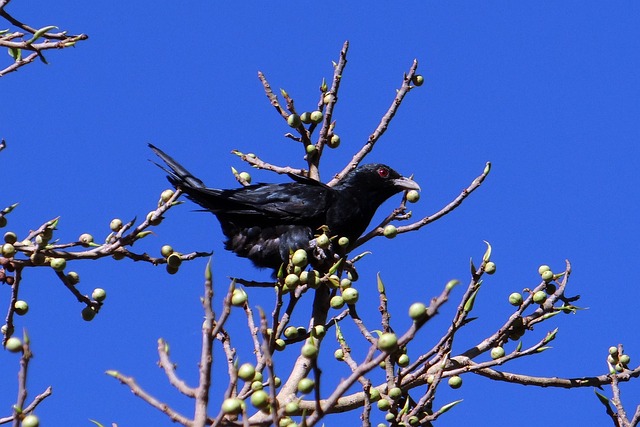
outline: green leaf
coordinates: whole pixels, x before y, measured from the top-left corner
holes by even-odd
[[[450,291],[456,286],[460,284],[460,281],[456,279],[452,279],[445,285],[445,289],[448,291]]]
[[[59,27],[53,26],[47,26],[40,29],[35,32],[34,33],[31,39],[29,39],[25,44],[30,45],[47,32],[53,29],[57,29]]]
[[[380,275],[379,271],[377,274],[377,288],[379,293],[384,294],[385,292],[385,287]]]
[[[18,48],[10,47],[8,49],[8,53],[15,61],[16,62],[20,61],[22,58],[22,50]]]
[[[489,242],[485,240],[484,243],[487,245],[487,249],[483,257],[483,260],[485,263],[490,261],[491,251],[492,253],[492,248]]]
[[[560,313],[562,312],[560,311],[555,311],[553,312],[544,314],[541,318],[545,320],[555,316]]]
[[[470,312],[473,308],[475,300],[477,294],[480,289],[480,285],[478,285],[464,305],[464,311],[466,312]]]
[[[340,266],[344,260],[343,258],[340,258],[337,262],[333,264],[331,268],[329,269],[328,274],[334,274]]]
[[[599,392],[597,391],[599,390],[594,389],[594,391],[600,402],[604,405],[609,409],[610,407],[609,402],[610,404],[610,402],[609,398],[608,398]]]
[[[445,405],[441,407],[438,411],[441,414],[446,412],[455,406],[463,401],[463,399],[462,399],[455,401]]]
[[[522,348],[523,344],[522,345],[522,341],[519,341],[515,350],[516,352],[520,352]]]
[[[484,175],[488,175],[491,169],[491,162],[486,162],[486,164],[485,168],[483,172]]]
[[[555,328],[553,331],[549,332],[545,338],[544,337],[543,343],[545,343],[545,344],[555,339],[556,335],[558,331],[558,328]]]
[[[105,427],[102,424],[95,420],[89,419],[89,421],[93,423],[97,426],[100,427]]]
[[[39,52],[38,55],[38,56],[41,61],[42,62],[47,65],[48,65],[48,63],[46,59],[42,53],[43,52]]]
[[[212,271],[211,267],[212,261],[212,256],[211,258],[210,256],[205,269],[205,280],[210,281],[212,280]]]

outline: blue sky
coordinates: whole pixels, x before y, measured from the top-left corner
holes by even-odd
[[[494,169],[481,188],[453,213],[420,231],[391,240],[377,239],[366,246],[374,253],[360,263],[360,311],[373,326],[378,319],[375,274],[379,271],[387,285],[397,330],[407,328],[406,308],[414,301],[429,301],[450,278],[468,281],[468,258],[481,259],[485,240],[491,241],[498,272],[485,282],[474,311],[480,318],[458,337],[454,349],[462,351],[493,332],[511,312],[506,296],[538,283],[537,267],[544,262],[559,271],[568,257],[574,268],[568,292],[582,295],[579,305],[590,308],[573,316],[558,316],[524,338],[531,344],[557,325],[560,331],[551,351],[505,366],[505,370],[544,376],[604,375],[607,347],[623,342],[634,367],[640,353],[640,340],[634,326],[640,292],[635,283],[638,256],[640,102],[640,4],[629,2],[356,2],[229,4],[210,2],[104,2],[100,4],[62,0],[37,6],[15,0],[7,10],[36,28],[53,24],[72,33],[86,32],[91,38],[71,50],[48,53],[49,66],[37,62],[2,79],[3,109],[0,134],[9,144],[1,154],[4,167],[3,205],[20,202],[7,227],[22,236],[55,216],[62,216],[56,237],[69,242],[84,232],[106,237],[110,219],[142,217],[155,206],[159,193],[168,186],[161,172],[146,160],[152,156],[145,144],[152,142],[176,157],[211,186],[225,188],[237,186],[229,168],[247,169],[229,150],[250,151],[273,163],[302,166],[300,148],[282,136],[290,129],[268,103],[256,74],[261,69],[274,87],[287,89],[300,109],[313,109],[322,77],[330,78],[343,41],[350,40],[349,59],[334,117],[343,144],[323,156],[322,177],[328,180],[366,140],[389,105],[414,57],[426,84],[410,93],[388,131],[367,160],[388,163],[405,175],[413,173],[423,189],[421,202],[411,206],[416,218],[432,214],[454,198],[491,161]],[[30,313],[17,322],[30,330],[34,354],[28,386],[32,396],[52,384],[55,393],[37,409],[44,425],[90,426],[88,418],[121,425],[174,425],[102,372],[113,368],[135,377],[142,386],[189,415],[191,403],[173,391],[156,365],[156,338],[168,339],[181,374],[194,384],[200,340],[203,259],[184,265],[175,277],[150,265],[110,259],[69,265],[81,274],[83,293],[100,285],[109,291],[104,309],[91,324],[80,320],[80,306],[48,270],[26,271],[20,295],[30,303]],[[535,426],[543,420],[562,420],[563,425],[607,425],[609,421],[591,389],[547,391],[466,376],[461,390],[440,389],[437,402],[443,404],[461,398],[465,401],[436,424],[449,427],[484,417],[482,424]],[[157,252],[166,242],[183,251],[213,251],[217,307],[232,275],[265,280],[270,276],[222,249],[222,234],[214,217],[185,204],[175,209],[139,249]],[[0,354],[0,399],[7,415],[16,393],[17,356]],[[415,340],[427,349],[448,324],[456,304],[452,300]],[[640,401],[638,384],[623,384],[622,397],[630,413]],[[242,361],[252,356],[239,337],[247,337],[241,316],[234,317]],[[326,426],[347,422],[357,425],[359,413],[326,419]],[[255,171],[253,181],[284,181],[283,177]],[[252,298],[270,308],[271,292],[263,289]],[[343,368],[327,358],[323,368],[339,377]],[[392,200],[380,210],[380,218],[395,206]],[[223,376],[225,367],[218,352],[217,372]],[[0,301],[9,301],[9,288],[0,290]],[[278,361],[285,371],[288,359]]]

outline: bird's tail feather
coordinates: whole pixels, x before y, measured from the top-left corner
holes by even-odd
[[[169,169],[155,162],[154,163],[168,174],[168,179],[173,185],[190,186],[194,188],[205,188],[204,182],[194,176],[185,168],[171,157],[158,148],[151,144],[147,144],[161,160],[167,165]]]

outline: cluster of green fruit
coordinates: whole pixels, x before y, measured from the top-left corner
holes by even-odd
[[[264,381],[262,372],[256,371],[254,366],[249,363],[245,363],[238,368],[237,373],[238,378],[246,382],[250,383],[251,391],[250,402],[253,407],[266,413],[270,412],[271,399],[269,393],[263,389],[269,386],[269,381]],[[223,412],[229,415],[236,415],[241,413],[246,410],[246,405],[244,400],[237,397],[232,397],[224,400],[221,408]],[[288,402],[285,406],[285,414],[288,416],[281,419],[280,426],[294,427],[298,425],[289,417],[300,413],[299,401],[295,400]],[[312,379],[306,378],[302,378],[298,383],[297,388],[300,393],[307,394],[311,392],[315,387],[315,383]],[[281,379],[278,377],[274,377],[274,385],[277,389],[281,384]]]
[[[622,353],[618,347],[613,346],[609,348],[609,353],[607,359],[608,362],[611,366],[615,372],[622,372],[627,369],[630,362],[630,356]]]
[[[173,274],[177,273],[182,263],[182,254],[175,251],[171,245],[163,245],[160,250],[161,255],[166,259],[166,270],[169,274]]]
[[[45,256],[42,252],[35,250],[29,257],[33,266],[48,265],[54,270],[58,272],[64,272],[67,265],[67,260],[63,258],[49,257]],[[17,237],[16,233],[9,231],[4,234],[4,243],[1,248],[1,253],[3,257],[8,258],[15,256],[16,252]],[[53,236],[54,223],[47,227],[39,234],[35,237],[35,243],[38,248],[46,247]],[[26,314],[29,309],[28,303],[23,300],[19,300],[14,303],[13,309],[16,314],[21,316]],[[92,293],[92,299],[97,302],[102,303],[106,298],[106,291],[101,288],[95,288]],[[70,285],[75,286],[80,282],[80,278],[77,272],[72,271],[64,275]],[[96,312],[94,308],[88,306],[83,309],[81,314],[84,320],[92,320],[95,316]],[[89,234],[85,233],[80,236],[79,241],[83,246],[90,246],[93,242],[93,237]],[[31,240],[25,240],[19,243],[20,246],[32,246]]]
[[[310,112],[304,112],[299,115],[295,113],[290,114],[287,118],[288,125],[293,128],[297,128],[304,124],[316,125],[321,123],[324,118],[322,111],[317,110]],[[332,133],[331,134],[326,144],[331,148],[337,148],[340,144],[341,141],[339,135]],[[308,154],[313,154],[317,149],[315,145],[309,144],[306,148]],[[333,95],[327,94],[325,97],[325,103],[330,103]]]
[[[544,290],[539,290],[533,293],[532,300],[534,303],[542,305],[547,299],[548,295],[554,294],[557,288],[552,282],[563,275],[561,274],[554,274],[550,267],[547,265],[542,265],[538,268],[538,272],[546,285]],[[510,294],[508,299],[510,304],[517,307],[521,306],[523,302],[523,297],[521,293],[515,292]]]

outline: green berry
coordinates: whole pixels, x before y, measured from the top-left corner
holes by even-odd
[[[316,242],[317,246],[324,249],[325,248],[327,248],[330,242],[330,241],[329,237],[326,234],[322,233],[324,234],[320,235],[316,238]]]
[[[178,253],[174,252],[167,257],[167,265],[173,268],[179,268],[182,263],[182,261],[181,257]]]
[[[310,144],[305,147],[306,153],[310,155],[314,154],[317,150],[316,146],[312,144]]]
[[[397,236],[398,232],[396,227],[394,225],[390,224],[385,227],[383,231],[383,235],[388,238],[391,239]]]
[[[159,225],[162,221],[164,218],[160,215],[156,215],[156,211],[151,211],[147,213],[146,219],[150,225],[155,226]]]
[[[110,223],[110,229],[115,232],[117,232],[122,228],[123,224],[122,220],[115,218]]]
[[[0,216],[0,228],[2,228],[6,226],[7,224],[7,220],[5,216],[3,215],[4,216]]]
[[[19,300],[14,303],[14,309],[16,314],[20,315],[24,315],[28,312],[29,308],[29,307],[26,301],[22,300]]]
[[[345,302],[342,296],[335,295],[337,296],[332,297],[330,301],[330,306],[335,309],[339,309],[343,307],[345,303]]]
[[[419,200],[420,196],[419,192],[416,190],[409,190],[406,195],[406,197],[407,201],[411,203],[415,203]]]
[[[340,237],[338,240],[338,242],[339,246],[343,247],[347,247],[349,244],[349,239],[346,237]]]
[[[78,239],[82,246],[86,247],[93,243],[94,239],[92,235],[87,233],[82,233]]]
[[[161,255],[166,258],[170,256],[174,251],[171,245],[163,245],[160,250]]]
[[[284,332],[284,336],[289,339],[294,339],[298,337],[298,329],[294,326],[290,326],[286,328]]]
[[[319,124],[323,119],[323,113],[320,111],[313,111],[312,113],[311,111],[310,118],[311,122],[315,124]]]
[[[304,394],[306,394],[312,391],[315,385],[314,381],[308,378],[302,378],[298,383],[297,387],[298,391]]]
[[[405,367],[409,365],[410,361],[410,359],[407,354],[403,354],[399,356],[397,360],[397,364],[401,367]]]
[[[301,117],[296,114],[291,114],[287,119],[287,121],[290,127],[295,128],[296,128],[301,125]]]
[[[4,240],[6,243],[13,244],[17,241],[17,235],[13,232],[6,232],[4,235]]]
[[[492,359],[498,359],[505,356],[505,351],[503,347],[499,346],[492,348],[490,354]]]
[[[307,252],[303,249],[297,249],[292,256],[291,261],[294,266],[298,266],[303,268],[307,265],[308,261],[308,259]]]
[[[237,373],[238,377],[244,381],[250,381],[254,379],[255,375],[255,369],[253,365],[249,363],[244,363],[244,364],[240,366]]]
[[[6,243],[2,245],[1,252],[4,257],[9,258],[13,257],[14,256],[16,252],[15,248],[12,244],[8,243]]]
[[[353,288],[347,288],[342,291],[342,297],[345,303],[350,304],[354,304],[358,301],[359,297],[359,295],[357,289]]]
[[[252,179],[251,175],[247,172],[241,172],[239,175],[240,179],[249,184],[250,184]]]
[[[621,364],[626,366],[627,365],[630,363],[630,356],[626,355],[628,354],[624,354],[619,357],[619,361]]]
[[[56,271],[63,271],[66,267],[66,260],[63,258],[52,258],[50,262],[50,266]]]
[[[179,271],[179,268],[177,267],[173,267],[169,265],[166,265],[166,269],[167,273],[172,275],[175,274]],[[116,259],[120,259],[122,258],[118,258]]]
[[[341,141],[339,136],[335,134],[333,135],[332,135],[327,144],[329,147],[334,149],[338,147],[339,146]]]
[[[30,255],[30,259],[34,266],[35,265],[41,265],[45,264],[46,260],[46,256],[43,253],[39,252],[35,252]]]
[[[317,357],[318,353],[318,348],[314,345],[308,342],[309,343],[304,344],[301,350],[301,355],[309,359],[314,359]]]
[[[396,349],[397,345],[397,336],[393,333],[383,333],[378,339],[377,345],[379,349],[385,352],[390,352]]]
[[[462,385],[462,379],[460,376],[454,375],[455,376],[451,376],[448,380],[448,384],[451,388],[456,389],[460,388]]]
[[[352,286],[352,282],[351,280],[347,278],[344,278],[340,280],[340,288],[343,290],[351,287]]]
[[[84,308],[83,309],[81,313],[83,320],[87,321],[91,321],[95,317],[96,313],[94,309],[88,306]]]
[[[494,274],[496,270],[496,264],[493,262],[490,261],[486,263],[484,269],[485,273],[489,274],[490,275]]]
[[[221,409],[226,414],[232,415],[240,413],[242,410],[243,401],[237,398],[228,398],[223,401]]]
[[[15,337],[11,337],[6,340],[5,348],[9,351],[15,353],[22,351],[23,347],[22,342],[19,338]]]
[[[334,352],[334,358],[339,361],[345,360],[344,359],[344,351],[340,348]]]
[[[300,115],[300,119],[302,123],[306,124],[310,124],[311,122],[311,113],[309,112],[304,112]]]
[[[380,392],[378,389],[371,387],[369,390],[369,396],[371,401],[374,402],[379,400],[381,396]]]
[[[538,272],[541,276],[545,271],[549,271],[552,269],[547,265],[541,265],[538,269]]]
[[[395,400],[402,396],[402,390],[398,387],[394,387],[390,389],[388,393],[391,398]]]
[[[256,390],[251,396],[251,404],[255,407],[259,409],[265,408],[265,407],[269,405],[269,397],[267,392],[263,390]]]
[[[412,77],[412,83],[416,86],[421,86],[424,82],[424,77],[421,75],[417,74]]]
[[[284,284],[291,289],[299,285],[300,283],[300,279],[298,275],[291,273],[293,274],[288,274],[285,278]]]
[[[618,353],[619,352],[617,347],[615,346],[611,346],[608,351],[610,355],[617,355]]]
[[[65,275],[68,281],[71,285],[75,285],[79,283],[80,279],[80,278],[78,273],[74,271],[71,271]]]
[[[325,336],[326,332],[324,325],[315,325],[311,330],[311,335],[316,338],[322,338]]]
[[[100,288],[95,288],[92,293],[92,297],[95,301],[100,302],[104,301],[106,298],[106,292],[104,289]]]
[[[418,320],[424,317],[426,313],[426,305],[420,302],[416,302],[411,305],[409,309],[409,314],[410,318],[414,320]]]
[[[517,292],[513,292],[515,293],[510,294],[508,299],[510,304],[517,307],[521,305],[523,301],[523,298],[521,294]]]
[[[253,391],[262,390],[264,386],[263,385],[261,381],[255,380],[251,382],[251,388]]]
[[[285,341],[283,339],[279,338],[275,340],[275,350],[278,351],[282,351],[285,349],[286,345]]]
[[[541,278],[547,283],[551,282],[553,280],[554,276],[553,272],[550,270],[546,270],[548,271],[544,271],[541,275]]]
[[[300,408],[299,409],[299,404],[296,402],[288,402],[285,406],[285,413],[288,415],[294,415],[298,413]]]
[[[248,298],[248,297],[245,291],[241,289],[234,289],[232,296],[231,303],[232,305],[237,306],[242,306],[247,302]]]
[[[23,418],[22,423],[22,427],[39,427],[39,418],[32,414],[30,414]]]
[[[541,290],[534,293],[533,298],[533,302],[537,304],[542,304],[546,301],[547,295],[544,291]]]
[[[162,202],[165,203],[169,201],[173,196],[175,194],[173,189],[167,189],[162,192],[160,197]]]

